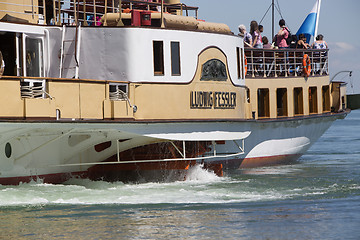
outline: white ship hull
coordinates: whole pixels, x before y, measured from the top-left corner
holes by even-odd
[[[196,163],[216,163],[223,164],[226,169],[232,169],[289,163],[304,154],[315,141],[329,128],[333,121],[339,118],[343,118],[345,114],[331,114],[327,116],[314,116],[296,120],[270,121],[248,121],[230,122],[226,121],[214,122],[132,123],[113,124],[109,123],[46,123],[4,122],[0,123],[1,135],[1,143],[0,148],[4,149],[0,169],[0,184],[16,184],[40,178],[47,182],[62,182],[73,176],[87,177],[89,168],[117,154],[118,151],[122,152],[136,147],[164,141],[150,136],[185,134],[196,132],[197,133],[227,132],[229,134],[250,133],[244,140],[244,153],[238,155],[240,140],[215,141],[215,145],[211,145],[211,150],[196,159]],[[176,161],[195,161],[185,157]],[[103,143],[107,143],[106,147],[98,147]],[[170,162],[171,160],[165,160],[159,159],[159,161]],[[214,148],[216,156],[221,158],[214,158]],[[210,158],[201,158],[205,156],[210,156]],[[237,157],[231,157],[233,153]]]

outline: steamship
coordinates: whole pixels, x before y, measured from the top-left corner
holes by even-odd
[[[198,19],[198,8],[185,5],[178,0],[143,1],[133,0],[1,0],[0,5],[0,48],[1,52],[0,109],[0,184],[16,184],[38,179],[50,183],[61,183],[72,177],[89,178],[93,180],[130,181],[170,179],[172,177],[183,178],[186,171],[196,164],[200,164],[221,176],[223,170],[291,163],[297,159],[325,132],[336,119],[344,118],[348,112],[346,108],[345,84],[338,82],[329,82],[327,50],[272,50],[244,48],[243,38],[233,33],[227,25]]]

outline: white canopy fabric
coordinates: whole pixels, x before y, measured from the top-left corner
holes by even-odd
[[[250,131],[240,132],[215,131],[210,131],[212,132],[200,132],[178,133],[168,133],[152,134],[148,134],[144,136],[155,138],[178,141],[211,141],[232,140],[239,140],[247,138],[251,133]]]

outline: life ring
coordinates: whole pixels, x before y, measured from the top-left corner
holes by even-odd
[[[244,76],[246,76],[248,67],[247,66],[248,63],[247,60],[246,56],[244,54]]]
[[[311,70],[311,62],[310,57],[306,54],[304,54],[303,59],[303,64],[302,62],[303,67],[303,71],[305,76],[308,77],[310,76]]]

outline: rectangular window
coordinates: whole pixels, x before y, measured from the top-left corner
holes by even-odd
[[[258,116],[259,118],[270,117],[269,104],[269,89],[258,89]]]
[[[329,86],[323,86],[322,89],[322,98],[323,112],[329,112],[330,110],[330,97]]]
[[[309,87],[309,111],[310,115],[312,113],[318,113],[317,95],[317,87]]]
[[[179,42],[171,42],[171,65],[172,75],[181,75],[180,62],[180,46]]]
[[[240,55],[240,48],[238,47],[236,47],[236,52],[237,68],[237,75],[239,80],[241,77],[241,72],[240,68],[241,70]]]
[[[302,115],[303,113],[303,89],[300,87],[296,88],[294,88],[294,114],[297,115]]]
[[[277,95],[277,116],[279,117],[288,116],[287,103],[287,89],[285,88],[279,88],[276,93]]]
[[[154,70],[154,74],[157,75],[164,75],[164,58],[163,45],[163,41],[153,41],[153,56]]]
[[[34,39],[27,37],[26,36],[25,44],[26,48],[25,53],[26,72],[26,76],[33,77],[42,77],[43,75],[43,63],[42,61],[43,57],[42,44],[42,40],[40,39]]]
[[[246,93],[247,99],[247,103],[250,103],[250,90],[251,89],[247,88]]]
[[[109,99],[112,100],[127,100],[128,98],[128,86],[129,85],[125,84],[110,83],[109,86]]]
[[[244,71],[245,71],[244,67],[248,67],[243,65],[245,65],[244,60],[244,55],[243,48],[239,49],[241,50],[240,54],[241,60],[241,73],[242,79],[245,79],[245,75]]]

